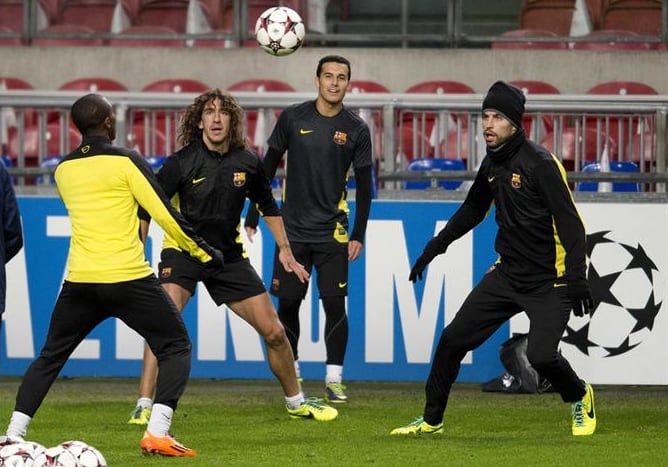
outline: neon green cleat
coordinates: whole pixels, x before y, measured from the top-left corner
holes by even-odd
[[[147,425],[149,421],[151,413],[151,408],[144,408],[138,405],[132,412],[129,421],[128,419],[128,424],[135,425]]]
[[[338,417],[338,411],[334,408],[319,401],[319,399],[313,398],[306,398],[301,406],[296,409],[287,408],[289,416],[293,419],[303,419],[312,418],[317,421],[331,421]]]
[[[589,384],[585,384],[586,392],[582,400],[572,403],[572,432],[573,436],[583,436],[592,435],[595,431],[597,423],[594,406],[594,394],[592,386]]]
[[[326,390],[325,397],[328,402],[333,403],[345,403],[349,400],[344,391],[347,388],[342,383],[338,382],[331,382],[326,384]]]
[[[411,423],[405,426],[393,429],[390,433],[392,435],[418,435],[443,434],[443,423],[433,426],[424,421],[423,417],[418,417]]]

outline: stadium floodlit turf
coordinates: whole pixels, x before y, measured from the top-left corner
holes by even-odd
[[[404,466],[408,465],[487,466],[666,466],[668,451],[668,386],[595,386],[598,427],[595,436],[574,438],[571,434],[570,407],[562,402],[557,394],[521,395],[483,393],[478,384],[457,384],[453,389],[443,435],[416,438],[389,436],[391,429],[408,423],[421,413],[424,392],[422,383],[378,383],[347,381],[350,403],[338,406],[340,414],[336,421],[291,420],[287,415],[279,385],[274,381],[232,380],[191,380],[176,414],[172,430],[177,440],[199,452],[196,459],[170,459],[142,456],[138,445],[144,428],[126,424],[137,394],[137,379],[58,379],[32,423],[27,438],[49,447],[70,439],[85,441],[101,450],[110,466],[179,465],[215,466],[230,465],[267,466],[318,465],[357,465]],[[0,378],[0,428],[4,431],[11,412],[19,379]],[[309,396],[321,396],[324,389],[321,381],[305,381],[304,388]]]

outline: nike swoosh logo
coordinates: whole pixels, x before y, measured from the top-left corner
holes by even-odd
[[[488,177],[487,181],[488,179],[488,183],[489,182],[491,183],[495,178],[493,175],[492,177]]]
[[[203,177],[201,178],[193,179],[192,182],[194,184],[198,184],[205,180],[206,178],[207,177]]]
[[[338,285],[339,288],[342,288],[346,287],[347,283],[348,282],[339,282]]]
[[[299,130],[300,134],[304,135],[312,133],[314,130],[301,129]]]

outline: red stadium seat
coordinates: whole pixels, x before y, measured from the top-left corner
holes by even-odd
[[[587,127],[595,129],[600,126],[605,132],[618,142],[620,147],[625,147],[635,134],[639,132],[640,119],[637,117],[619,115],[615,116],[603,116],[587,118],[586,123]],[[611,81],[600,83],[587,90],[585,94],[598,95],[658,95],[658,92],[653,88],[645,83],[633,81]],[[646,130],[651,130],[651,120],[647,120]]]
[[[534,140],[537,141],[548,132],[552,131],[554,126],[554,116],[550,115],[543,115],[539,116],[528,113],[525,113],[522,126],[525,130],[526,134]],[[546,94],[551,95],[556,94],[560,94],[559,90],[551,84],[543,81],[533,80],[515,80],[510,83],[521,89],[526,96],[538,94]],[[538,117],[541,124],[532,136],[533,124]]]
[[[492,43],[491,48],[494,49],[569,49],[567,41],[546,41],[536,40],[536,38],[557,38],[562,36],[548,30],[526,29],[519,29],[502,33],[500,37],[506,39],[513,39],[508,41],[496,41]]]
[[[407,126],[402,126],[397,129],[395,133],[395,156],[405,164],[409,164],[414,158],[433,157],[433,147],[430,145],[429,138],[419,131]]]
[[[8,77],[0,76],[0,89],[13,90],[30,90],[34,89],[31,83],[16,77]],[[22,109],[15,109],[15,113],[18,119],[21,112],[23,113],[24,125],[27,127],[36,124],[37,120],[37,114],[35,110],[31,108],[24,108]]]
[[[66,154],[77,147],[80,143],[81,139],[79,132],[69,124],[61,130],[61,125],[56,122],[47,124],[45,134],[41,133],[38,125],[33,125],[25,128],[23,142],[18,141],[18,131],[11,131],[9,136],[8,153],[14,160],[18,157],[19,151],[19,144],[23,146],[25,161],[27,166],[38,166],[40,158],[39,151],[40,141],[43,137],[46,142],[46,153],[41,157],[56,156],[61,156]],[[60,135],[63,130],[65,133],[65,139]]]
[[[102,77],[84,77],[69,81],[59,86],[58,90],[79,90],[89,92],[114,91],[128,91],[128,88],[122,83],[113,79]]]
[[[32,45],[37,46],[101,46],[105,45],[104,39],[92,37],[96,31],[88,26],[77,24],[55,24],[39,30],[36,37],[32,39]],[[60,35],[63,37],[42,37],[41,34],[53,34]]]
[[[272,128],[262,127],[258,127],[258,117],[264,117],[270,122],[280,114],[280,110],[264,109],[258,110],[246,110],[246,134],[250,142],[250,146],[260,153],[263,153],[266,140]],[[227,90],[233,94],[237,91],[242,92],[294,92],[294,88],[289,84],[280,80],[268,79],[249,79],[236,82],[229,86],[227,86]],[[273,116],[271,113],[267,114],[266,111],[273,112]]]
[[[363,93],[388,93],[390,92],[388,88],[382,84],[378,82],[370,80],[352,80],[349,82],[348,91],[350,93],[354,93],[358,92]]]
[[[23,40],[20,36],[20,31],[3,26],[0,26],[0,46],[15,46],[24,44]],[[2,37],[2,35],[7,35],[6,37]],[[10,34],[14,37],[9,37]]]
[[[159,130],[154,127],[148,126],[141,123],[135,122],[128,129],[126,139],[126,146],[137,151],[145,156],[156,156],[167,155],[167,143],[166,136]]]
[[[181,93],[201,93],[206,91],[211,87],[206,84],[198,80],[183,78],[173,78],[171,79],[164,79],[152,82],[142,88],[142,92],[158,92]]]
[[[618,29],[632,31],[641,35],[652,36],[660,36],[662,29],[662,9],[667,7],[662,5],[662,0],[607,0],[606,4],[603,9],[601,27],[604,29]]]
[[[612,160],[616,159],[617,155],[617,142],[603,133],[599,133],[594,129],[588,128],[583,131],[582,128],[567,127],[562,129],[561,136],[552,132],[545,135],[539,143],[562,160],[564,165],[567,170],[574,170],[576,162],[580,166],[586,161],[598,160],[602,153],[606,143],[608,147],[608,157]]]
[[[142,25],[128,27],[120,33],[114,38],[109,40],[109,46],[146,47],[183,47],[185,44],[185,40],[173,38],[178,32],[171,28],[164,26]]]
[[[0,26],[5,27],[13,31],[20,32],[23,27],[23,10],[24,0],[0,0]]]
[[[140,0],[138,11],[133,25],[140,26],[159,26],[168,27],[179,33],[185,33],[189,0]]]
[[[605,29],[592,32],[580,38],[572,43],[572,49],[577,50],[614,51],[641,50],[650,50],[655,48],[655,44],[650,42],[644,41],[641,36],[632,31],[624,30],[614,30]]]
[[[117,3],[117,0],[59,0],[59,10],[57,22],[67,24],[75,24],[84,25],[98,32],[110,32],[111,28],[112,20]]]
[[[422,133],[428,136],[433,146],[438,141],[442,143],[445,139],[448,132],[453,130],[459,121],[464,129],[468,126],[468,114],[464,112],[460,113],[451,112],[445,113],[401,111],[400,120],[404,126],[412,126],[415,122]],[[419,82],[405,89],[405,93],[451,94],[475,94],[474,89],[467,84],[457,81],[437,80]],[[438,127],[435,127],[435,122],[440,119],[441,123]],[[438,134],[434,133],[438,130]]]
[[[575,10],[575,0],[530,0],[525,2],[520,13],[520,29],[537,29],[550,31],[560,36],[568,36],[570,32],[573,14]]]

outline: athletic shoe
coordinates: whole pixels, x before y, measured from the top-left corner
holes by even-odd
[[[24,438],[19,436],[14,436],[2,435],[4,436],[0,436],[0,448],[4,447],[4,446],[12,444],[16,444],[25,442]]]
[[[338,382],[331,382],[326,384],[326,390],[325,397],[328,402],[333,403],[345,403],[349,400],[344,391],[346,388],[342,383]]]
[[[433,426],[424,421],[423,417],[418,417],[411,423],[405,426],[393,429],[390,433],[392,435],[404,435],[443,434],[443,423]]]
[[[335,419],[338,415],[338,411],[334,408],[319,401],[319,399],[313,398],[307,398],[298,408],[294,409],[287,408],[289,415],[292,419],[301,419],[312,418],[317,421],[330,421]]]
[[[594,406],[594,394],[592,386],[586,383],[585,382],[586,392],[582,400],[572,403],[572,434],[575,436],[581,436],[592,435],[595,431],[597,423]]]
[[[132,412],[129,421],[128,419],[128,424],[135,425],[147,425],[149,421],[151,413],[151,408],[144,408],[138,405]]]
[[[196,452],[193,450],[184,446],[178,442],[169,434],[163,437],[157,437],[145,430],[140,446],[144,454],[154,454],[171,457],[196,457]]]

